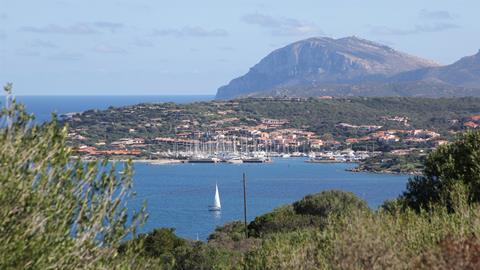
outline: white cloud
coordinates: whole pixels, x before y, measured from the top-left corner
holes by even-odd
[[[270,30],[270,34],[276,36],[297,36],[318,35],[323,34],[321,30],[318,26],[311,22],[300,21],[296,19],[290,18],[277,18],[267,15],[255,13],[256,14],[247,14],[241,18],[243,22],[254,25],[257,25],[263,28]]]
[[[436,20],[450,20],[454,19],[454,16],[448,11],[443,10],[433,11],[422,9],[419,13],[419,17],[423,19]]]
[[[154,29],[153,34],[155,36],[164,36],[185,37],[223,37],[228,35],[227,31],[223,29],[217,29],[209,30],[202,27],[196,26],[194,27],[184,27],[180,29]]]
[[[16,55],[22,56],[33,57],[40,56],[40,52],[33,50],[19,49],[15,51]]]
[[[27,32],[42,34],[60,34],[77,35],[92,34],[98,32],[88,24],[84,23],[77,23],[72,25],[67,26],[63,26],[55,24],[50,24],[46,26],[41,27],[31,26],[24,26],[20,28],[20,31]]]
[[[59,47],[55,44],[49,41],[38,39],[36,39],[29,42],[28,41],[28,46],[38,48],[49,48],[54,49],[52,48],[57,48]]]
[[[113,46],[109,44],[103,43],[102,43],[93,47],[93,51],[98,53],[117,54],[125,54],[127,51],[124,49],[119,47]]]
[[[121,29],[125,27],[126,26],[122,23],[115,22],[99,21],[92,24],[94,25],[94,26],[101,29],[105,29],[112,33],[114,33]]]
[[[54,54],[49,56],[48,59],[52,60],[65,61],[76,61],[81,59],[82,57],[83,59],[83,54],[79,53],[66,52],[62,52],[60,53]]]
[[[422,24],[416,25],[410,29],[405,29],[393,28],[385,26],[371,26],[370,29],[373,34],[380,35],[408,35],[424,33],[440,32],[452,29],[461,28],[458,25],[450,23],[443,23],[437,22],[439,23],[427,24]]]
[[[148,39],[140,39],[138,38],[133,41],[133,45],[137,46],[138,47],[153,47],[155,46],[154,42]]]
[[[65,26],[56,24],[51,24],[44,26],[22,26],[19,30],[24,32],[28,32],[40,34],[56,34],[79,35],[92,34],[97,33],[101,30],[105,30],[111,33],[114,33],[121,29],[125,27],[122,23],[102,21],[91,23],[77,23],[70,25]]]
[[[226,51],[235,51],[235,48],[234,48],[230,46],[222,46],[218,48],[219,50]]]

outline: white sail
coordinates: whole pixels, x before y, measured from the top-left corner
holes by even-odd
[[[214,202],[213,207],[219,209],[221,208],[220,198],[217,183],[216,185],[216,189]]]

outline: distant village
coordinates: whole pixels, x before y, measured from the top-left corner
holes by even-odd
[[[352,136],[340,140],[310,131],[306,129],[289,127],[289,120],[285,119],[262,118],[256,122],[251,119],[254,124],[246,125],[237,117],[232,117],[236,112],[229,110],[217,110],[214,115],[219,116],[205,124],[193,119],[183,119],[177,122],[174,128],[175,134],[171,136],[162,136],[146,138],[137,135],[137,126],[133,126],[128,129],[129,136],[112,141],[102,140],[92,142],[85,136],[82,128],[71,129],[68,135],[71,141],[75,143],[76,151],[84,158],[93,158],[103,156],[142,158],[151,160],[162,159],[186,160],[192,162],[270,162],[270,157],[281,156],[285,157],[294,156],[309,156],[312,161],[327,162],[332,161],[354,161],[367,158],[378,153],[374,145],[383,144],[403,144],[411,146],[391,150],[390,153],[396,155],[406,155],[415,150],[415,146],[428,144],[432,148],[449,142],[437,132],[426,129],[411,129],[408,117],[403,116],[383,117],[384,121],[398,122],[404,129],[386,129],[381,125],[356,125],[348,123],[337,123],[336,128],[362,136]],[[462,124],[466,128],[476,128],[480,126],[480,115],[474,115]],[[153,118],[147,123],[142,123],[142,128],[148,128],[163,124],[161,118]],[[164,112],[170,114],[181,114],[185,111],[172,109]],[[72,121],[75,121],[75,115],[71,115]],[[352,151],[352,146],[356,146],[356,150]]]

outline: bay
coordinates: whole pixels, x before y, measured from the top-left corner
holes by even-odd
[[[159,227],[168,227],[175,228],[178,235],[187,238],[205,240],[216,227],[230,221],[243,219],[243,195],[242,174],[247,173],[247,193],[248,217],[249,221],[282,205],[291,203],[309,194],[332,189],[350,191],[368,202],[370,207],[376,208],[386,200],[396,198],[404,190],[408,176],[404,175],[357,173],[346,171],[346,169],[353,168],[356,164],[318,164],[306,163],[304,158],[276,158],[273,163],[259,164],[187,164],[165,165],[151,165],[139,163],[135,164],[134,181],[134,189],[138,196],[130,202],[130,207],[138,209],[142,201],[147,201],[147,208],[149,215],[149,219],[141,231],[146,232]],[[207,207],[213,203],[216,182],[219,188],[222,206],[222,210],[218,212],[210,212]]]

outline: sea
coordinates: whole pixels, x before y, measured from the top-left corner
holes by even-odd
[[[178,235],[191,239],[205,240],[216,227],[234,220],[243,220],[243,172],[246,176],[247,217],[249,221],[282,205],[288,204],[300,199],[306,195],[327,190],[340,190],[352,192],[367,202],[370,207],[376,208],[386,200],[396,198],[405,188],[408,176],[403,175],[380,174],[351,172],[347,170],[356,166],[351,163],[307,163],[305,158],[275,158],[272,163],[254,164],[187,164],[153,165],[138,163],[134,165],[134,186],[137,196],[130,205],[136,209],[146,200],[149,218],[142,231],[150,231],[157,227],[164,227],[175,228]],[[216,184],[218,185],[222,208],[220,212],[212,212],[208,210],[208,206],[213,204]]]
[[[142,163],[135,163],[133,188],[137,196],[127,203],[130,210],[139,209],[145,201],[149,218],[139,232],[147,232],[160,227],[174,228],[179,236],[191,239],[206,240],[216,227],[235,220],[243,220],[243,189],[242,176],[245,172],[247,187],[247,217],[249,221],[282,205],[291,203],[304,197],[305,195],[332,189],[352,192],[367,202],[370,207],[376,208],[386,200],[395,198],[404,191],[408,179],[407,175],[376,174],[370,173],[355,173],[347,170],[356,166],[351,163],[307,163],[305,158],[275,158],[272,163],[254,164],[181,164],[153,165]],[[212,100],[214,96],[20,96],[16,99],[25,104],[27,111],[36,115],[37,121],[47,121],[53,111],[59,114],[84,111],[91,109],[105,109],[111,106],[116,107],[148,102],[172,102],[183,103]],[[213,204],[216,183],[218,185],[222,207],[220,212],[212,212],[208,210],[208,206]]]

